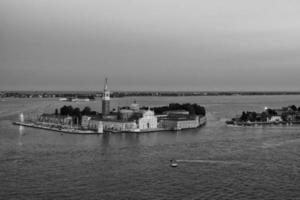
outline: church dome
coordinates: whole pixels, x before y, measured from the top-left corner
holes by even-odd
[[[131,110],[138,111],[140,109],[139,104],[135,103],[137,102],[135,100],[134,103],[131,104],[130,107]]]

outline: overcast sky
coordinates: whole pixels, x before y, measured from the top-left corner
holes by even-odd
[[[300,90],[300,0],[154,0],[0,0],[0,90],[102,90],[106,75],[109,79],[110,88],[114,90],[288,90]]]

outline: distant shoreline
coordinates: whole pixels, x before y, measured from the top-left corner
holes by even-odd
[[[267,125],[271,126],[286,125],[286,126],[289,125],[289,126],[294,125],[300,125],[300,122],[299,121],[287,122],[236,122],[228,121],[225,123],[229,126],[245,127],[248,126],[269,126]]]
[[[194,96],[260,96],[283,95],[300,95],[300,91],[111,91],[111,97],[114,98],[130,97],[143,96],[166,97]],[[0,98],[65,98],[63,97],[77,98],[94,97],[92,98],[102,97],[103,93],[98,91],[2,91],[0,94]]]

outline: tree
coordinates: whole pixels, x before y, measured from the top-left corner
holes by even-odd
[[[97,115],[97,112],[96,111],[92,111],[91,114],[92,115]]]
[[[257,113],[255,112],[250,112],[248,118],[251,122],[255,122],[257,117]]]
[[[268,115],[269,116],[273,116],[277,115],[277,112],[275,110],[271,109],[267,109],[266,111]]]
[[[60,114],[63,115],[68,115],[72,116],[73,114],[73,107],[72,106],[68,106],[64,105],[60,110]]]
[[[247,113],[243,111],[242,116],[241,114],[240,120],[246,122],[244,121],[248,121],[248,117]]]
[[[193,104],[193,105],[195,112],[196,115],[201,115],[205,116],[206,115],[206,111],[204,107],[196,104]]]
[[[63,115],[68,115],[68,110],[67,106],[64,105],[60,110],[60,114]]]
[[[168,106],[156,107],[153,109],[156,114],[161,114],[166,111],[177,110],[183,110],[187,111],[192,115],[201,115],[205,116],[206,114],[205,108],[197,104],[193,104],[187,103],[183,104],[173,103],[172,103]]]
[[[266,112],[262,112],[261,115],[261,121],[267,121],[267,117],[268,117]]]
[[[292,105],[288,107],[294,111],[297,111],[297,107],[295,105]]]
[[[187,106],[186,104],[186,109],[189,113],[191,115],[195,115],[195,110],[193,106],[189,104]]]
[[[90,107],[86,106],[82,111],[81,114],[84,115],[91,115],[91,111],[92,112]]]
[[[81,116],[81,112],[79,108],[76,108],[74,109],[72,114],[74,114],[72,116],[80,117]]]
[[[67,106],[67,115],[73,116],[73,112],[74,110],[72,106]]]

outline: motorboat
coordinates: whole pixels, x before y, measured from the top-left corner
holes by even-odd
[[[173,167],[177,167],[178,166],[178,162],[177,164],[176,160],[172,160],[174,159],[170,160],[170,166]]]

